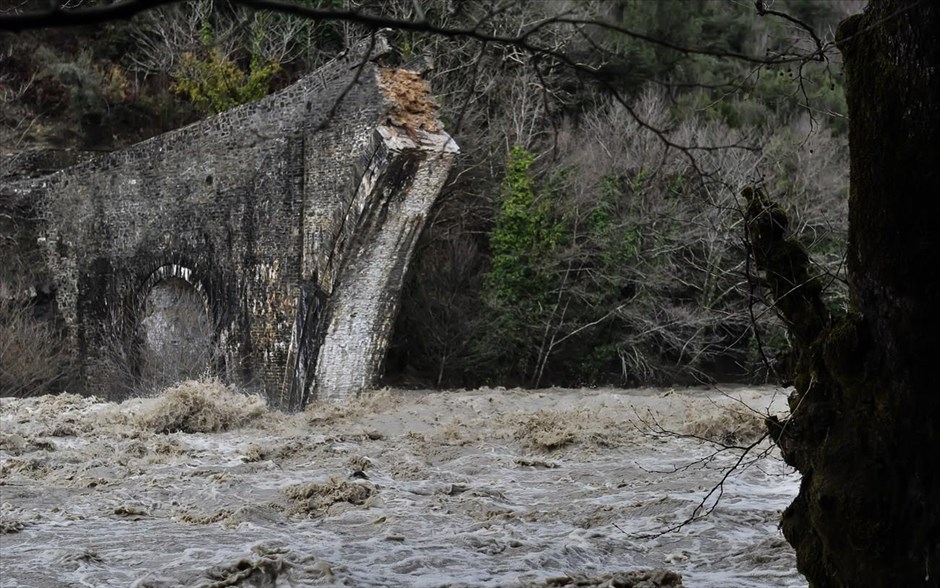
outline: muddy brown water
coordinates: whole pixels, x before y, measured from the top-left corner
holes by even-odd
[[[666,568],[681,573],[687,587],[806,586],[778,529],[779,514],[797,493],[798,477],[772,452],[728,477],[715,512],[670,533],[660,532],[685,520],[739,455],[735,450],[713,455],[714,445],[657,430],[747,445],[762,431],[757,414],[785,410],[784,391],[771,388],[520,391],[493,389],[459,392],[380,391],[348,406],[319,405],[292,416],[266,410],[261,399],[241,395],[214,382],[190,382],[152,398],[115,404],[73,395],[2,401],[0,422],[0,584],[3,588],[225,586],[533,586],[561,577],[589,577],[637,569]]]

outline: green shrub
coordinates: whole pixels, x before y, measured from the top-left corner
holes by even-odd
[[[534,154],[516,146],[510,152],[501,189],[502,197],[496,224],[490,235],[491,267],[485,278],[485,296],[488,305],[498,318],[498,339],[489,343],[499,347],[502,376],[523,382],[532,377],[537,359],[541,334],[550,314],[553,303],[553,266],[555,259],[554,251],[562,238],[561,225],[550,220],[548,202],[537,198],[535,185],[530,169],[534,161]]]
[[[187,97],[197,109],[205,113],[219,113],[239,105],[258,100],[268,93],[270,82],[280,69],[280,65],[273,62],[261,64],[260,59],[253,58],[248,73],[244,72],[237,63],[225,55],[217,48],[212,48],[205,57],[200,57],[192,53],[184,54],[181,65],[171,89]]]
[[[492,256],[492,265],[487,277],[487,283],[493,296],[501,302],[511,304],[534,303],[548,287],[550,278],[543,262],[561,239],[561,226],[549,220],[547,201],[537,202],[535,185],[529,171],[534,159],[533,154],[517,146],[511,150],[507,164],[507,172],[502,184],[502,199],[498,219],[490,237]]]

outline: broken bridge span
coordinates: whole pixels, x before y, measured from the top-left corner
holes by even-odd
[[[202,361],[229,380],[262,387],[273,405],[296,410],[312,399],[345,400],[373,385],[379,376],[409,261],[430,209],[442,188],[458,148],[441,128],[428,84],[415,72],[380,65],[388,43],[378,35],[292,85],[265,98],[134,145],[40,177],[25,178],[9,172],[0,183],[0,206],[32,219],[30,231],[20,230],[19,241],[43,267],[32,273],[46,276],[59,318],[80,366],[80,381],[87,392],[157,371],[173,372],[166,353],[174,348],[183,361],[212,350]],[[178,310],[188,305],[200,310],[194,314]]]

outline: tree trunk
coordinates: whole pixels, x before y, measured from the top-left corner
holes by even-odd
[[[803,249],[785,235],[786,216],[759,193],[747,191],[750,234],[755,257],[794,336],[795,391],[790,400],[791,416],[786,422],[768,421],[786,460],[804,474],[799,495],[783,515],[783,533],[797,551],[798,567],[813,587],[877,587],[940,586],[940,380],[936,354],[940,349],[940,290],[935,287],[940,266],[940,4],[934,0],[872,0],[865,13],[842,22],[837,38],[845,63],[850,124],[850,224],[847,262],[853,306],[848,317],[828,317]]]

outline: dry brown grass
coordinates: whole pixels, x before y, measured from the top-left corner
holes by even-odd
[[[0,283],[0,396],[26,397],[46,394],[57,390],[71,375],[72,367],[69,353],[64,343],[49,323],[33,318],[32,311],[22,290],[5,283]]]

